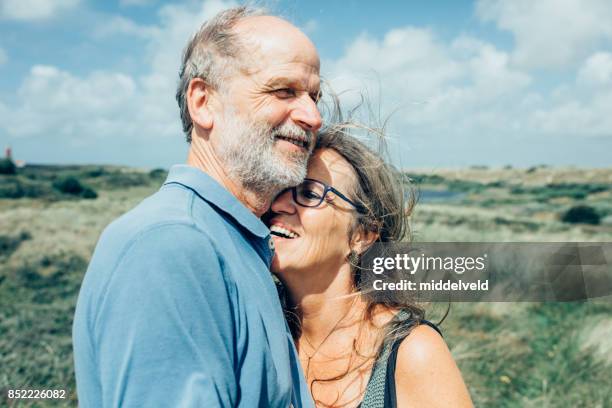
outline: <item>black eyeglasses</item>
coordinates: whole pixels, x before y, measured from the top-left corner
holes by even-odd
[[[294,202],[300,206],[312,208],[320,206],[325,199],[328,192],[331,192],[354,207],[360,213],[363,208],[351,200],[335,188],[317,180],[306,178],[301,185],[290,188]]]

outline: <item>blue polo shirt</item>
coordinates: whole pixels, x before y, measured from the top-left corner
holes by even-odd
[[[74,357],[80,407],[289,407],[311,407],[312,403],[269,270],[272,254],[269,229],[236,198],[201,170],[185,165],[172,166],[167,180],[160,190],[107,227],[100,238],[81,287],[73,325]]]

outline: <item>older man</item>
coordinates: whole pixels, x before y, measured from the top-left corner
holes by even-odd
[[[177,94],[183,125],[190,147],[187,165],[173,166],[162,189],[107,227],[98,243],[79,296],[73,332],[78,391],[80,406],[118,406],[279,407],[312,405],[268,268],[274,251],[267,227],[258,219],[279,191],[302,181],[321,119],[316,104],[319,92],[319,60],[315,47],[302,32],[284,20],[242,7],[224,11],[202,26],[185,50]]]

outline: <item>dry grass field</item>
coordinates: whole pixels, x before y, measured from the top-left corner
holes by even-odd
[[[99,234],[110,221],[131,208],[160,186],[164,172],[108,167],[42,167],[20,169],[16,175],[0,175],[0,243],[0,391],[0,406],[7,404],[3,399],[7,388],[68,388],[70,399],[63,402],[39,402],[23,403],[17,406],[75,406],[76,402],[70,335],[72,316],[80,282]],[[569,303],[454,303],[441,329],[464,375],[477,407],[612,407],[612,298]],[[581,241],[612,242],[612,170],[561,169],[539,167],[530,169],[514,169],[408,170],[408,175],[416,182],[421,198],[411,218],[413,237],[418,241],[544,242]],[[59,182],[67,177],[77,179],[81,185],[95,191],[97,197],[84,198],[83,189],[69,189]],[[445,313],[447,304],[430,304],[427,316],[434,321]],[[587,206],[590,210],[579,212],[577,218],[566,218],[570,208]]]

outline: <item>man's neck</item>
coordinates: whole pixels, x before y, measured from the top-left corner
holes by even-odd
[[[202,170],[218,182],[248,208],[252,212],[258,217],[264,214],[270,206],[272,199],[272,195],[263,198],[261,193],[251,191],[233,180],[224,169],[223,164],[213,150],[210,143],[204,141],[198,137],[194,137],[191,143],[188,154],[187,164]]]

